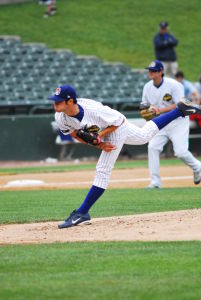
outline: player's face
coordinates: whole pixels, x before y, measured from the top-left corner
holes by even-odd
[[[160,71],[161,72],[157,72],[159,71],[155,72],[151,70],[149,70],[148,75],[149,75],[149,79],[152,80],[156,80],[160,78],[161,78],[162,72]]]
[[[66,108],[66,102],[64,101],[60,101],[62,102],[54,102],[54,108],[56,112],[64,112]]]
[[[178,82],[182,83],[183,79],[182,77],[178,77],[176,78]]]
[[[169,31],[168,30],[167,28],[161,28],[160,31],[160,33],[164,35],[165,34]]]

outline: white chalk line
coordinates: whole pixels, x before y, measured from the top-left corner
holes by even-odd
[[[73,181],[74,182],[59,182],[43,183],[40,185],[38,185],[38,187],[40,186],[42,187],[47,186],[45,187],[56,186],[68,186],[87,185],[92,184],[92,181],[81,181],[77,182]],[[150,180],[149,176],[148,178],[142,178],[124,179],[112,179],[111,178],[110,183],[125,183],[132,182],[130,183],[141,182],[149,182]],[[192,180],[193,178],[193,176],[173,176],[171,177],[162,177],[162,181],[183,180]],[[9,189],[13,188],[6,185],[0,185],[0,189]],[[33,186],[25,186],[30,188]],[[21,185],[20,187],[22,187]],[[16,186],[15,187],[16,189]]]

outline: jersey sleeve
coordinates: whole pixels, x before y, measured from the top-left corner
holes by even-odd
[[[150,104],[147,96],[147,85],[145,85],[143,89],[142,98],[142,102],[141,103],[145,105],[149,105]]]
[[[171,46],[177,46],[178,42],[178,41],[173,35],[169,34],[168,35],[168,44]]]
[[[103,106],[101,110],[98,115],[101,126],[101,127],[105,128],[109,126],[120,126],[123,121],[124,117],[121,113],[115,110],[114,110],[107,106]]]
[[[174,85],[172,92],[172,100],[175,101],[173,102],[177,104],[183,97],[184,99],[184,88],[182,84],[178,83]]]
[[[66,135],[71,134],[74,130],[74,128],[73,128],[66,123],[62,115],[63,114],[55,113],[55,120],[59,128],[62,133],[62,134]]]

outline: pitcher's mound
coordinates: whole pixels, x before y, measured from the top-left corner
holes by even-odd
[[[30,244],[43,243],[66,242],[70,242],[85,241],[89,242],[94,241],[174,241],[201,240],[201,209],[194,209],[192,210],[186,210],[169,212],[153,213],[125,216],[92,219],[91,225],[82,224],[77,226],[65,229],[59,230],[57,226],[61,222],[50,222],[42,223],[24,224],[2,225],[0,227],[0,245],[13,244]]]

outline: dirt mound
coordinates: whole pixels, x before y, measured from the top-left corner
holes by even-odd
[[[90,225],[83,224],[71,228],[60,230],[57,228],[58,222],[52,222],[25,224],[1,225],[0,228],[0,245],[15,244],[34,244],[43,243],[66,242],[72,242],[85,241],[89,242],[96,241],[178,241],[197,240],[201,241],[201,209],[194,209],[192,210],[188,210],[154,213],[135,215],[92,219],[92,220]]]

